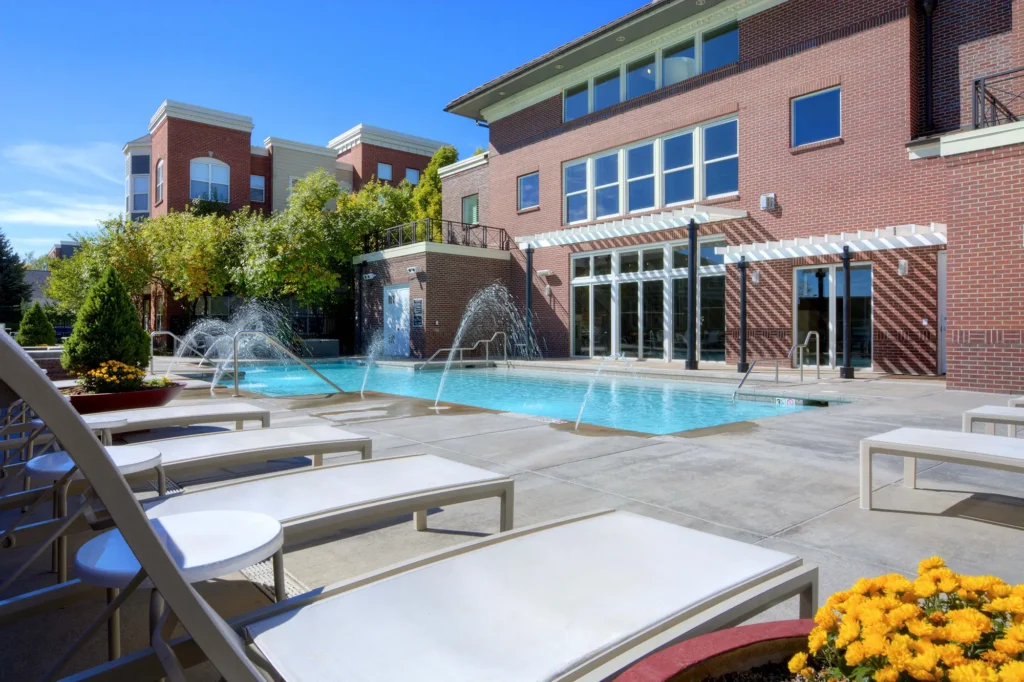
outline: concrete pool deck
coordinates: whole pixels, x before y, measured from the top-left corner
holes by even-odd
[[[850,382],[831,379],[775,388],[848,403],[714,428],[682,436],[653,436],[586,427],[577,432],[550,420],[455,406],[434,415],[425,401],[384,395],[253,399],[272,408],[274,427],[328,421],[372,438],[375,457],[427,452],[515,477],[517,527],[599,508],[626,509],[694,528],[798,555],[820,566],[822,600],[862,576],[891,572],[912,573],[921,558],[939,554],[957,571],[997,575],[1015,584],[1024,581],[1024,475],[920,461],[917,491],[902,488],[902,461],[882,456],[875,461],[875,511],[858,509],[858,440],[902,425],[959,431],[962,411],[986,404],[1005,405],[1006,396],[945,391],[943,381],[877,378]],[[319,586],[497,531],[497,504],[487,500],[432,511],[429,532],[415,532],[409,518],[337,534],[318,542],[289,548],[285,563],[288,572],[307,587]],[[5,644],[0,663],[12,679],[34,678],[101,606],[102,597],[0,628]],[[267,600],[240,574],[199,587],[229,617]],[[148,600],[144,594],[129,599],[122,625],[126,653],[143,645]],[[68,672],[101,663],[106,649],[102,632],[76,657]],[[35,587],[53,583],[46,556],[25,583]],[[762,620],[796,617],[796,602],[782,605],[758,617]],[[182,400],[210,399],[207,391],[187,390]],[[209,668],[199,668],[188,679],[217,679]],[[0,553],[0,574],[20,552]],[[178,481],[188,488],[200,487],[215,477]],[[133,441],[168,435],[155,432],[135,437]],[[233,475],[257,473],[253,468]]]

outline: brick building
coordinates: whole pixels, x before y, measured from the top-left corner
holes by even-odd
[[[949,388],[1024,392],[1024,121],[1024,33],[1024,0],[704,0],[661,0],[642,7],[453,100],[445,110],[489,125],[489,151],[443,169],[444,215],[464,244],[474,222],[502,230],[516,243],[507,252],[508,285],[525,306],[529,287],[533,327],[551,357],[619,355],[687,364],[744,366],[755,359],[781,357],[816,332],[824,362],[853,376],[857,368],[900,374],[947,375]],[[373,297],[402,291],[409,266],[423,288],[463,281],[433,272],[428,254],[451,244],[419,244],[400,261],[387,250],[364,259],[387,286]],[[427,330],[452,328],[443,303],[421,298],[418,315]],[[424,352],[452,341],[442,333]],[[467,262],[445,271],[477,271]]]
[[[334,175],[342,188],[357,191],[373,177],[398,185],[403,179],[417,185],[419,177],[442,142],[359,124],[323,146],[270,137],[265,138],[261,146],[251,144],[253,122],[250,117],[167,100],[163,102],[150,120],[148,134],[125,144],[125,211],[134,221],[185,209],[196,198],[214,199],[233,211],[248,206],[260,211],[277,211],[286,208],[291,185],[309,173],[321,168]],[[149,328],[178,330],[188,319],[181,303],[162,291],[155,291],[147,300]],[[206,301],[210,314],[227,312],[225,300]]]

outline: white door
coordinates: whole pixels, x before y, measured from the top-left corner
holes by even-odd
[[[409,320],[410,312],[409,285],[397,285],[384,287],[384,338],[383,351],[386,356],[410,356]]]
[[[946,374],[946,290],[947,268],[947,252],[943,250],[938,252],[937,270],[938,276],[938,285],[937,289],[938,299],[938,318],[937,322],[938,332],[938,374],[942,375]]]

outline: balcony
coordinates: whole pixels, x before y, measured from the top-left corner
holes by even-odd
[[[1015,69],[996,74],[975,79],[973,87],[972,116],[973,129],[979,129],[1009,123],[1018,122],[1024,114],[1024,67]]]
[[[427,218],[389,228],[385,231],[384,245],[385,249],[426,242],[456,245],[469,247],[501,250],[506,251],[510,250],[511,240],[504,229],[477,224],[473,224],[444,220],[432,220]]]

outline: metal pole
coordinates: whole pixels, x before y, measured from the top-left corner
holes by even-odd
[[[526,351],[527,359],[529,356],[529,346],[532,335],[532,283],[533,261],[533,246],[528,246],[526,250],[526,274],[525,313]]]
[[[239,389],[238,366],[238,340],[239,334],[236,333],[233,337],[233,384],[234,386],[233,397],[240,397]]]
[[[688,267],[687,290],[688,294],[687,329],[687,358],[684,367],[689,370],[698,370],[698,362],[696,352],[696,318],[697,296],[697,264],[699,256],[697,246],[697,225],[695,220],[691,218],[688,227]]]
[[[737,371],[743,373],[747,372],[750,368],[747,358],[747,293],[746,289],[747,279],[747,264],[743,255],[738,264],[740,276],[740,360],[737,366]]]
[[[154,360],[154,338],[152,334],[150,334],[150,373],[155,375]]]
[[[851,297],[851,280],[850,251],[849,246],[844,246],[842,257],[844,284],[843,307],[843,349],[844,355],[843,364],[840,370],[840,378],[849,379],[855,378],[852,362]]]
[[[362,340],[362,331],[363,321],[362,317],[363,297],[363,278],[365,267],[365,261],[359,263],[357,286],[356,317],[357,324],[356,331],[356,348],[357,352],[361,352],[363,347]]]
[[[924,68],[925,128],[927,132],[935,128],[933,98],[933,14],[938,0],[923,0],[922,5],[925,17],[924,36],[925,61]]]

